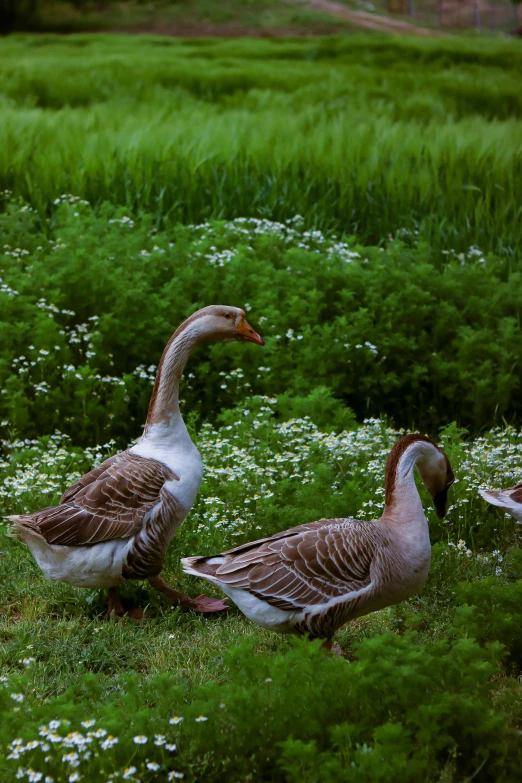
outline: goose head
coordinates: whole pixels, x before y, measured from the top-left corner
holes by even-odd
[[[209,342],[222,341],[228,341],[251,342],[262,347],[265,343],[261,336],[246,322],[245,312],[241,309],[236,307],[219,305],[212,305],[199,311],[191,317],[197,319],[197,325],[201,341]]]
[[[417,469],[426,488],[432,497],[436,512],[439,519],[443,519],[446,513],[448,490],[455,480],[455,477],[448,458],[442,450],[433,444],[433,448],[424,450],[416,464]]]

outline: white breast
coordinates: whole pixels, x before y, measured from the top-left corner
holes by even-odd
[[[156,460],[163,463],[174,472],[180,479],[167,482],[166,487],[176,498],[187,513],[192,507],[200,488],[203,475],[203,467],[200,455],[198,450],[191,440],[182,418],[180,414],[174,414],[168,423],[154,424],[130,451],[142,457]]]

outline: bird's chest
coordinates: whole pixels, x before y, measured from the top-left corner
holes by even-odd
[[[199,452],[190,439],[186,438],[182,444],[165,442],[159,443],[140,443],[132,449],[141,456],[161,462],[171,470],[175,477],[165,483],[165,489],[174,496],[187,515],[193,505],[200,488],[203,477],[203,465]]]
[[[202,482],[203,472],[202,461],[198,450],[192,441],[181,419],[169,428],[154,426],[147,438],[143,438],[130,450],[142,456],[161,462],[167,466],[174,475],[173,479],[166,482],[165,487],[176,499],[187,514],[194,503]]]
[[[177,477],[177,478],[166,483],[165,488],[175,497],[178,502],[187,513],[192,507],[195,501],[201,486],[203,474],[203,465],[199,452],[196,447],[192,445],[192,449],[181,454],[177,453],[166,454],[163,460]]]
[[[203,466],[199,452],[193,443],[180,415],[176,414],[166,423],[152,425],[147,433],[131,450],[137,454],[161,462],[171,470],[175,477],[165,483],[165,489],[175,498],[186,514],[190,511],[196,499],[203,477]]]
[[[423,588],[429,571],[431,558],[431,550],[429,539],[414,542],[410,547],[402,545],[396,549],[384,568],[384,576],[383,583],[387,583],[389,594],[393,593],[394,602],[406,599]]]

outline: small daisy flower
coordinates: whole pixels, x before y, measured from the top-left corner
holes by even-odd
[[[102,728],[98,728],[94,733],[94,736],[100,738],[106,736],[107,732],[106,730]]]
[[[175,771],[171,771],[168,775],[168,781],[172,781],[176,779],[180,779],[184,777],[184,774],[180,772]]]
[[[173,716],[169,721],[169,723],[173,725],[177,725],[183,721],[184,719],[183,717],[179,716]]]
[[[75,773],[71,773],[68,778],[69,783],[74,783],[80,779],[80,776],[78,772],[73,772]]]
[[[147,743],[148,739],[145,735],[135,735],[133,739],[134,743],[139,744],[143,744]]]
[[[172,752],[176,751],[177,747],[176,743],[169,743],[165,744],[165,749],[171,752]]]
[[[158,746],[164,745],[166,741],[165,735],[157,734],[155,736],[154,744]]]
[[[10,695],[13,700],[20,703],[24,701],[24,694],[20,693],[11,693]]]
[[[89,728],[95,725],[96,721],[95,719],[89,719],[91,720],[86,720],[81,722],[81,725],[86,728]]]
[[[118,738],[111,735],[110,735],[102,742],[100,747],[104,750],[111,748],[116,744],[119,742]]]
[[[151,770],[152,771],[156,771],[160,769],[160,764],[156,763],[158,762],[151,761],[153,762],[147,762],[146,765],[147,769]]]
[[[204,722],[208,720],[208,717],[201,715],[195,719],[195,722]]]
[[[122,775],[123,779],[127,779],[131,777],[136,773],[137,769],[136,767],[132,766],[125,769]]]

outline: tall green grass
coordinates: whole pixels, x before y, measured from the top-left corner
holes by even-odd
[[[95,203],[108,200],[191,223],[213,216],[256,215],[283,220],[300,212],[311,226],[356,233],[365,241],[375,242],[398,227],[418,224],[431,243],[437,247],[480,245],[485,249],[518,252],[522,241],[522,95],[518,86],[522,52],[518,43],[446,41],[398,42],[376,37],[287,41],[181,41],[156,37],[78,36],[69,38],[20,36],[3,40],[0,49],[0,184],[27,198],[44,213],[57,194],[70,191]]]

